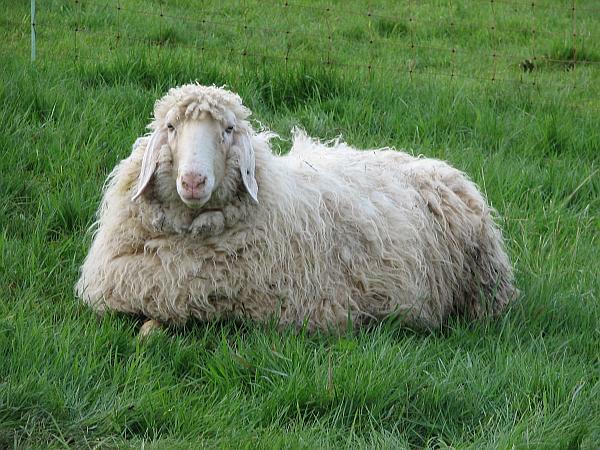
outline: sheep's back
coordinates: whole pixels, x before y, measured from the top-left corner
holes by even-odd
[[[389,149],[360,151],[338,142],[331,148],[307,138],[290,152],[289,156],[310,167],[307,180],[320,186],[323,206],[333,218],[332,226],[337,227],[334,247],[364,302],[364,308],[375,317],[382,317],[396,310],[407,311],[417,322],[436,325],[449,315],[455,313],[476,317],[500,312],[515,296],[512,272],[502,241],[502,236],[492,217],[492,211],[477,187],[464,173],[439,160],[414,157],[403,152]]]

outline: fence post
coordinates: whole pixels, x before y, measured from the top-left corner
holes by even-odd
[[[36,26],[35,19],[35,0],[31,0],[31,62],[34,62],[36,57],[36,45],[35,24]]]

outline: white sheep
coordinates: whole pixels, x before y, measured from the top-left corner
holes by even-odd
[[[511,267],[490,210],[478,189],[464,174],[439,160],[415,157],[389,148],[361,152],[339,141],[325,145],[296,130],[290,154],[276,157],[269,147],[270,132],[255,133],[246,118],[251,114],[237,95],[221,88],[191,84],[172,89],[155,106],[152,136],[138,139],[130,156],[118,164],[109,177],[98,214],[94,239],[76,287],[77,295],[99,312],[108,309],[141,315],[165,323],[182,323],[191,318],[209,320],[243,316],[262,323],[274,316],[280,325],[306,326],[311,330],[340,330],[350,322],[355,326],[394,315],[415,326],[437,327],[453,314],[474,318],[499,314],[516,295]]]

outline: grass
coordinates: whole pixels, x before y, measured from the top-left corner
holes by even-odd
[[[171,448],[210,447],[273,448],[597,448],[600,437],[599,289],[600,285],[600,124],[599,12],[593,0],[578,0],[578,39],[573,43],[570,1],[536,1],[536,40],[531,37],[532,17],[529,2],[488,2],[464,1],[390,2],[366,16],[360,2],[334,2],[332,11],[324,11],[324,3],[259,6],[257,2],[172,2],[159,18],[138,11],[160,13],[161,3],[124,0],[118,12],[111,2],[54,0],[38,5],[38,61],[30,65],[27,2],[5,9],[1,20],[0,149],[0,448],[118,447]],[[163,331],[142,344],[136,338],[138,319],[115,314],[99,319],[73,296],[73,285],[91,238],[88,232],[106,175],[145,129],[155,100],[170,86],[194,80],[227,85],[241,94],[257,119],[282,135],[275,150],[286,152],[292,125],[302,126],[312,135],[327,139],[342,134],[349,143],[361,147],[390,145],[452,162],[480,184],[499,213],[522,296],[502,319],[472,324],[456,321],[439,331],[423,335],[389,323],[341,336],[310,335],[246,323],[188,324],[184,329]],[[569,64],[575,57],[593,62]]]

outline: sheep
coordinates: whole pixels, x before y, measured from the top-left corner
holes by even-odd
[[[110,310],[139,315],[161,324],[182,324],[192,318],[204,321],[243,317],[259,323],[275,319],[279,326],[328,331],[357,327],[393,316],[411,327],[440,328],[452,315],[475,319],[498,315],[517,295],[512,270],[493,211],[475,185],[464,173],[439,160],[414,156],[389,148],[359,151],[339,140],[325,143],[308,137],[304,131],[295,129],[291,152],[281,157],[271,152],[270,141],[275,135],[267,130],[255,132],[248,119],[251,113],[238,95],[220,87],[190,84],[171,89],[155,104],[151,135],[137,139],[130,156],[119,163],[108,177],[94,229],[93,240],[76,285],[76,294],[99,313]]]

